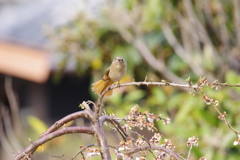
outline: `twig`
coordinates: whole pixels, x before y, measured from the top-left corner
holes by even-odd
[[[162,26],[162,30],[168,42],[173,48],[178,56],[189,65],[189,66],[195,74],[199,76],[202,76],[207,73],[199,66],[198,66],[192,61],[194,60],[190,53],[187,52],[184,48],[178,41],[176,37],[174,36],[173,32],[170,28],[170,26],[166,23],[164,23],[160,26]]]
[[[190,160],[190,156],[192,148],[192,144],[191,143],[189,150],[187,158],[187,160]]]
[[[229,43],[230,42],[229,37],[228,31],[226,26],[227,24],[226,14],[224,10],[222,2],[221,2],[218,0],[217,0],[214,2],[218,4],[216,6],[217,11],[218,19],[220,34],[220,38],[222,42],[224,50],[223,49],[222,54],[228,52],[230,52]]]
[[[14,149],[15,150],[22,150],[23,148],[19,142],[14,131],[14,129],[12,125],[11,117],[9,111],[9,110],[4,107],[3,108],[2,110],[3,114],[3,120],[5,128],[6,135],[9,142],[12,146]]]
[[[231,125],[232,124],[229,124],[225,117],[222,117],[222,113],[219,111],[216,105],[212,104],[213,105],[215,110],[218,112],[219,116],[221,116],[223,121],[225,122],[225,125],[226,123],[228,127],[238,136],[239,135],[239,131],[235,130]]]
[[[174,80],[179,83],[183,82],[181,78],[180,78],[176,75],[170,70],[165,66],[163,60],[159,59],[156,59],[152,54],[144,41],[140,37],[136,37],[132,43],[132,44],[138,51],[150,66],[157,71],[162,74],[166,76],[166,78],[173,81]]]
[[[5,152],[10,154],[13,152],[10,152],[14,150],[13,149],[9,142],[8,143],[8,139],[5,132],[4,133],[4,129],[2,121],[0,121],[0,143],[2,147]],[[4,107],[2,104],[0,107],[0,120],[3,120],[5,114]]]
[[[101,119],[99,120],[102,125],[104,122],[105,121],[107,121],[111,123],[117,130],[124,140],[125,142],[129,136],[128,135],[124,130],[121,125],[120,125],[118,121],[115,120],[115,117],[105,115],[99,118]]]
[[[61,160],[66,160],[64,157],[64,155],[60,156],[51,156],[53,157],[63,159]]]
[[[171,82],[146,82],[142,81],[144,82],[136,82],[124,83],[119,86],[122,87],[135,85],[139,85],[138,86],[143,85],[150,86],[148,85],[161,86],[169,86],[181,88],[197,88],[197,86],[195,85],[183,84],[179,84]],[[118,86],[116,85],[109,87],[109,90],[118,88]],[[103,92],[103,93],[104,94],[106,91]]]
[[[97,144],[91,144],[89,145],[88,145],[80,149],[71,159],[72,160],[74,160],[77,156],[77,155],[81,153],[88,148],[93,146],[97,146]],[[83,156],[83,158],[84,158],[84,157]]]
[[[234,16],[235,31],[236,35],[237,39],[236,37],[237,41],[236,39],[237,42],[236,47],[237,45],[239,51],[240,47],[240,26],[239,28],[240,24],[240,11],[239,4],[240,6],[239,0],[233,0]]]
[[[6,93],[9,103],[11,110],[12,117],[13,121],[13,126],[15,130],[18,133],[22,133],[20,132],[22,127],[21,126],[19,115],[19,108],[18,104],[17,99],[13,90],[12,85],[12,78],[8,76],[6,76],[5,79],[5,87],[4,85]]]
[[[205,44],[210,45],[213,50],[213,51],[215,58],[216,61],[219,66],[222,66],[219,64],[222,64],[222,61],[219,56],[218,53],[211,40],[207,33],[206,29],[204,28],[197,18],[197,17],[193,9],[194,7],[192,6],[192,2],[189,0],[183,0],[183,3],[185,7],[185,11],[186,11],[190,21],[194,27],[195,29],[196,27],[197,33],[199,37],[202,41]]]
[[[141,147],[137,147],[131,150],[132,151],[127,151],[123,153],[126,154],[132,154],[136,153],[140,151],[142,151],[151,150],[149,149],[154,150],[163,151],[167,153],[171,156],[173,156],[176,160],[180,160],[178,154],[174,153],[173,151],[160,146],[150,146],[152,147],[148,146],[139,146]]]
[[[147,85],[163,86],[170,86],[182,88],[192,88],[194,89],[198,87],[199,86],[194,85],[184,84],[180,84],[165,82],[148,82],[142,81],[144,82],[134,82],[121,84],[120,87],[136,85],[138,86],[142,85],[146,85],[149,86]],[[95,119],[99,118],[101,114],[100,111],[101,111],[101,107],[103,107],[102,102],[102,100],[105,94],[110,90],[115,89],[119,87],[118,85],[113,85],[115,86],[111,86],[106,89],[101,95],[99,95],[97,102],[96,109],[95,113],[97,113],[95,117]]]
[[[90,101],[85,102],[88,104],[92,104],[93,105],[93,109],[91,110],[95,111],[96,109],[96,104],[93,102],[89,100]]]
[[[182,88],[194,88],[192,89],[199,87],[195,85],[184,84],[180,84],[165,82],[148,82],[142,81],[144,82],[134,82],[121,84],[120,87],[128,86],[136,85],[138,86],[143,85],[150,86],[148,85],[163,86],[170,86]],[[101,114],[100,111],[102,110],[99,108],[103,107],[102,102],[102,100],[105,94],[110,90],[114,89],[119,88],[119,86],[117,85],[116,85],[108,87],[104,92],[103,91],[101,95],[99,95],[97,102],[96,109],[95,113],[97,113],[95,117],[95,119],[99,118]]]
[[[232,87],[240,87],[240,84],[234,84],[220,83],[213,83],[213,85],[223,86]]]
[[[152,151],[151,145],[149,141],[142,135],[141,135],[137,132],[133,131],[132,133],[140,137],[145,140],[145,141],[149,146],[150,147],[149,151],[152,155],[154,158],[155,160],[156,158],[156,157]]]
[[[204,14],[207,15],[203,17],[207,19],[207,22],[211,27],[215,35],[219,37],[220,34],[217,27],[214,23],[213,13],[211,12],[213,12],[211,8],[211,4],[210,3],[212,2],[206,1],[197,1],[197,3],[199,3],[198,7],[203,9],[203,13],[199,13],[198,15],[201,15],[199,14],[204,15]]]

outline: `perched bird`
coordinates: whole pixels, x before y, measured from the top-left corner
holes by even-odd
[[[110,66],[105,73],[102,80],[100,80],[92,84],[93,85],[92,89],[95,93],[99,95],[115,82],[118,82],[118,85],[120,85],[119,81],[123,78],[126,73],[127,68],[127,64],[125,60],[121,57],[117,56],[112,62]],[[113,91],[111,90],[104,95],[107,96],[111,96]]]

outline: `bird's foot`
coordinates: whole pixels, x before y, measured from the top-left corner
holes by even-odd
[[[120,88],[121,86],[119,82],[118,81],[117,87]]]

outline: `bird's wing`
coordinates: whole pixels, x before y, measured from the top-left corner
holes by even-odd
[[[106,71],[103,77],[104,80],[108,80],[109,78],[109,76],[110,66]]]

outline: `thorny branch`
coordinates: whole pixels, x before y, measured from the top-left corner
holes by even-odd
[[[161,86],[169,86],[183,88],[190,88],[194,89],[198,87],[195,85],[184,84],[180,84],[169,82],[147,82],[145,78],[145,81],[139,82],[134,82],[121,84],[120,86],[121,87],[136,85],[138,86],[143,85],[150,86],[148,85]],[[99,94],[99,97],[97,101],[96,114],[97,112],[98,117],[102,114],[98,112],[102,111],[101,110],[100,107],[103,107],[102,102],[102,100],[105,94],[110,90],[115,89],[120,87],[118,86],[119,85],[115,85],[111,86],[104,91],[100,96]]]
[[[193,89],[198,91],[203,95],[202,99],[204,100],[207,105],[213,105],[215,110],[216,110],[219,115],[218,117],[219,119],[224,121],[227,125],[237,136],[238,138],[240,132],[234,129],[228,122],[225,117],[227,116],[226,112],[221,113],[217,107],[219,104],[219,102],[218,101],[208,97],[208,96],[204,94],[205,93],[201,90],[203,87],[204,86],[208,86],[217,90],[224,86],[231,87],[240,87],[240,84],[233,84],[235,85],[224,83],[217,83],[217,80],[211,83],[209,83],[205,77],[204,78],[200,78],[197,84],[195,84],[199,87]],[[190,80],[188,78],[188,83],[191,84]]]
[[[65,134],[76,133],[83,133],[93,135],[95,135],[98,143],[99,151],[102,157],[102,159],[106,160],[111,159],[109,150],[109,146],[107,142],[106,136],[103,129],[103,123],[106,121],[110,122],[119,133],[122,137],[125,142],[132,138],[126,133],[126,131],[120,124],[116,117],[104,115],[100,117],[100,107],[103,107],[102,100],[107,91],[118,88],[118,85],[113,85],[108,88],[100,95],[96,104],[90,101],[81,103],[81,107],[85,110],[73,113],[65,117],[58,121],[53,125],[45,132],[41,135],[39,139],[34,142],[32,142],[30,146],[26,148],[15,156],[15,160],[18,160],[24,158],[29,159],[38,147],[43,144],[52,139]],[[221,86],[236,87],[240,87],[240,84],[233,85],[225,83],[216,83],[216,81],[209,83],[207,82],[206,78],[201,78],[194,86],[189,79],[185,80],[188,82],[185,84],[178,84],[164,81],[160,82],[147,82],[147,76],[145,81],[139,82],[134,82],[121,84],[120,87],[136,85],[138,86],[143,85],[150,86],[148,85],[163,86],[169,86],[183,88],[188,88],[198,92],[202,93],[204,97],[204,101],[207,103],[213,104],[220,117],[220,119],[224,120],[227,125],[238,135],[239,133],[238,131],[234,130],[232,126],[227,122],[225,118],[225,114],[221,113],[216,107],[218,103],[204,95],[202,90],[203,86],[217,87]],[[161,147],[149,145],[150,146],[142,146],[133,148],[132,150],[123,154],[132,154],[141,151],[146,150],[161,150],[167,153],[172,157],[178,160],[180,156],[173,152]],[[77,119],[80,118],[86,118],[90,120],[92,124],[92,127],[77,126],[71,127],[64,127],[64,124],[73,120]],[[73,158],[73,159],[80,153],[82,154],[83,150],[80,150]],[[93,111],[89,106],[89,104],[93,104]],[[136,110],[132,110],[134,117],[136,114]],[[154,117],[153,114],[149,116]],[[63,126],[62,130],[59,128]]]
[[[32,142],[30,146],[25,149],[21,152],[16,155],[14,159],[17,160],[24,158],[27,154],[30,157],[32,153],[32,151],[35,151],[38,147],[42,145],[48,141],[49,141],[55,138],[66,134],[79,133],[84,133],[94,135],[95,132],[93,128],[91,127],[76,126],[72,127],[66,127],[62,129],[55,131],[49,134],[45,135],[41,137],[37,140],[34,142]]]
[[[192,85],[192,82],[188,80],[187,79],[188,84],[179,84],[167,82],[146,82],[146,78],[144,82],[134,82],[121,84],[120,88],[121,87],[135,85],[141,86],[139,85],[145,85],[150,86],[148,85],[163,86],[170,86],[184,88],[189,88],[197,92],[199,92],[203,94],[203,98],[206,102],[206,97],[202,91],[201,90],[204,85],[217,88],[220,86],[233,87],[240,87],[240,84],[234,84],[220,83],[216,83],[216,81],[215,81],[212,83],[208,83],[206,78],[204,77],[205,78],[200,78],[200,79],[196,85]],[[102,99],[106,93],[107,91],[118,88],[120,86],[116,85],[113,85],[108,88],[99,96],[98,100],[97,107],[102,107],[101,104]],[[225,116],[224,115],[222,119],[224,120],[224,121],[228,126],[237,136],[239,135],[239,131],[236,131],[228,122],[225,118]],[[211,99],[210,98],[210,103],[212,103],[213,104],[216,111],[218,112],[219,116],[222,116],[222,114],[216,107],[216,103],[218,106],[218,102]],[[207,100],[209,99],[208,97]],[[98,114],[100,114],[99,112]]]

